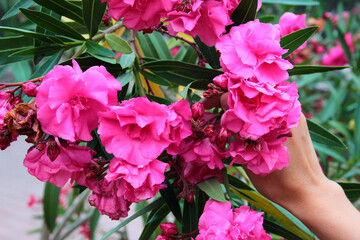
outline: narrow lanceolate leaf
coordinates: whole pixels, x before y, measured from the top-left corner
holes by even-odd
[[[88,40],[87,42],[86,40],[86,45],[87,51],[91,53],[96,55],[108,57],[113,57],[117,55],[112,51],[107,48],[104,47],[92,41]]]
[[[140,216],[141,216],[146,213],[155,209],[157,209],[161,207],[164,203],[164,200],[161,198],[158,199],[148,205],[144,208],[138,211],[134,214],[123,221],[117,226],[106,233],[100,240],[104,240],[106,239],[116,232],[121,228],[125,226],[133,220]]]
[[[201,52],[207,61],[210,65],[212,67],[216,69],[217,69],[221,68],[220,64],[219,57],[218,53],[214,46],[210,47],[205,44],[201,41],[199,37],[195,37],[195,39],[194,39],[198,46]]]
[[[167,205],[165,204],[160,207],[161,208],[156,209],[155,208],[151,214],[150,214],[148,219],[139,238],[139,240],[147,240],[151,238],[151,236],[158,227],[162,221],[170,212],[170,211]]]
[[[141,74],[147,79],[154,83],[159,84],[157,85],[167,86],[171,86],[172,84],[170,82],[163,78],[155,74],[144,70],[140,70]]]
[[[198,184],[197,185],[200,189],[206,193],[207,195],[215,200],[222,202],[226,202],[226,200],[221,186],[217,178],[210,178],[212,179],[205,180],[205,181]]]
[[[262,3],[280,4],[286,5],[303,6],[314,6],[319,5],[319,2],[315,0],[262,0]]]
[[[168,106],[173,103],[169,100],[165,98],[160,97],[148,94],[146,94],[146,96],[150,101],[159,103],[160,104],[164,104]]]
[[[43,201],[44,221],[50,232],[52,232],[55,227],[56,223],[56,219],[58,211],[59,196],[60,192],[60,188],[59,188],[52,184],[48,182],[46,182],[45,187],[44,197]]]
[[[49,72],[49,71],[53,69],[53,68],[59,61],[63,53],[63,50],[61,50],[59,51],[53,55],[49,57],[46,60],[43,65],[36,70],[30,78],[31,79],[37,78],[43,76]]]
[[[68,37],[76,39],[84,40],[84,39],[81,34],[80,34],[74,29],[65,23],[47,14],[38,11],[25,9],[21,8],[23,9],[20,9],[23,14],[30,20],[41,27],[48,30]]]
[[[339,25],[337,27],[339,41],[344,51],[349,63],[351,64],[352,62],[352,55],[348,45],[345,39],[344,34]]]
[[[10,55],[10,57],[29,56],[41,55],[46,56],[50,55],[62,49],[66,49],[68,47],[65,45],[54,44],[54,45],[45,46],[30,48],[19,51],[14,53]]]
[[[125,40],[114,34],[109,34],[105,36],[105,37],[108,44],[114,51],[119,52],[124,54],[128,54],[132,53],[132,50],[130,46]]]
[[[293,69],[291,69],[287,70],[290,76],[293,75],[311,74],[314,73],[327,72],[332,71],[345,69],[350,67],[346,66],[329,66],[311,65],[295,65]]]
[[[64,0],[32,0],[42,6],[47,8],[53,11],[62,16],[64,16],[73,20],[79,23],[84,24],[84,22],[82,16],[82,12],[81,8],[72,3],[69,2]]]
[[[263,226],[266,232],[269,233],[273,233],[286,239],[297,240],[302,240],[302,238],[291,232],[279,225],[267,219],[264,219]]]
[[[174,190],[167,178],[165,181],[165,182],[167,186],[166,188],[160,189],[160,193],[165,202],[173,214],[176,218],[181,224],[183,223],[182,218],[181,210],[180,205]]]
[[[350,183],[338,182],[338,183],[343,189],[347,197],[352,201],[356,200],[360,198],[360,183]]]
[[[172,59],[172,56],[165,41],[164,40],[161,34],[157,32],[154,32],[150,34],[145,34],[138,32],[137,35],[137,39],[139,42],[141,49],[144,54],[145,57],[151,57],[161,59]]]
[[[250,21],[253,21],[256,17],[258,2],[258,0],[242,0],[232,14],[230,18],[233,22],[233,24],[229,26],[225,27],[228,32],[232,26],[237,26],[241,24],[243,24]]]
[[[27,56],[25,58],[24,56],[18,57],[9,57],[9,54],[10,55],[18,51],[19,51],[32,47],[33,43],[33,40],[29,38],[21,37],[8,37],[4,38],[0,38],[0,65],[16,62],[26,60],[31,58]]]
[[[92,37],[97,33],[98,29],[103,17],[106,7],[106,3],[103,3],[99,0],[82,0],[83,10],[83,18],[87,27],[90,37]]]
[[[344,148],[346,149],[347,147],[339,138],[321,126],[312,121],[308,119],[307,118],[307,122],[310,134],[313,141],[322,144],[329,146],[336,147]]]
[[[136,56],[134,52],[133,53],[127,54],[123,54],[120,58],[120,65],[121,65],[123,69],[130,67],[134,62]]]
[[[12,17],[16,15],[21,12],[20,11],[19,8],[28,8],[34,5],[34,2],[31,0],[18,0],[18,2],[11,7],[1,19],[2,20],[4,20],[8,18]]]
[[[281,38],[280,44],[283,49],[288,49],[288,53],[283,54],[283,58],[285,58],[288,56],[306,42],[319,27],[315,26],[311,26],[313,27],[308,27],[291,33]]]
[[[16,28],[1,26],[0,27],[0,31],[9,32],[15,33],[29,38],[35,39],[46,42],[51,43],[62,43],[62,41],[56,37],[43,34],[27,30]]]

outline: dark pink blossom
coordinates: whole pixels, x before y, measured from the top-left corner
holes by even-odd
[[[241,206],[240,208],[236,208],[233,213],[230,202],[223,203],[212,200],[206,201],[204,211],[199,220],[199,234],[196,238],[196,240],[218,240],[222,239],[235,240],[241,239],[246,240],[267,240],[272,239],[270,235],[266,233],[262,225],[263,223],[263,214],[253,210],[246,206]]]
[[[87,71],[83,72],[75,60],[73,60],[73,68],[69,66],[55,66],[45,77],[42,83],[38,88],[36,100],[36,104],[38,108],[37,116],[45,133],[65,139],[73,142],[81,140],[88,141],[92,139],[90,132],[96,128],[98,124],[98,113],[104,110],[109,105],[113,105],[117,103],[117,91],[121,89],[121,85],[103,66],[99,67],[97,66],[89,68]]]
[[[167,121],[169,116],[168,107],[154,102],[151,102],[145,97],[131,99],[123,102],[117,106],[110,107],[107,111],[100,114],[100,122],[98,132],[100,136],[102,143],[107,151],[114,154],[117,158],[121,158],[134,165],[145,165],[157,158],[171,142],[169,138],[169,129],[167,126]]]
[[[78,172],[83,171],[91,160],[95,152],[91,149],[87,147],[83,146],[79,146],[70,142],[66,147],[62,146],[58,139],[55,139],[54,143],[55,142],[59,150],[59,152],[55,159],[52,161],[49,156],[49,143],[42,147],[36,147],[31,149],[26,156],[24,160],[24,166],[27,167],[29,173],[37,178],[41,181],[47,181],[59,187],[63,187],[68,180],[74,176]]]
[[[6,92],[0,91],[0,130],[4,125],[4,117],[7,112],[12,108],[12,104],[10,102],[12,98],[10,93]]]
[[[160,25],[160,19],[166,16],[166,13],[172,9],[174,1],[164,0],[100,0],[103,2],[108,2],[108,13],[110,17],[116,20],[123,18],[123,23],[127,28],[136,30],[136,31],[150,28],[156,26]]]
[[[328,53],[323,55],[321,61],[323,65],[332,66],[342,66],[348,64],[348,60],[344,51],[340,43],[338,41],[335,46],[332,48],[330,48]],[[351,53],[355,51],[351,33],[346,33],[344,36],[346,42],[348,46]]]
[[[146,165],[133,165],[122,159],[115,158],[111,160],[109,170],[105,176],[105,179],[109,182],[119,181],[119,187],[118,185],[117,195],[122,196],[127,200],[131,202],[138,202],[142,200],[146,200],[151,198],[155,196],[158,192],[161,184],[165,179],[164,173],[168,166],[167,164],[155,159]]]
[[[272,84],[276,84],[286,80],[289,76],[287,70],[293,67],[291,63],[286,60],[282,59],[282,55],[288,51],[280,47],[280,26],[267,23],[261,23],[258,19],[239,26],[232,27],[230,32],[220,37],[216,44],[216,48],[220,51],[221,55],[220,57],[221,63],[224,69],[243,78],[249,78],[255,76],[261,82],[266,82]]]
[[[222,176],[221,169],[218,168],[210,169],[206,163],[198,161],[188,162],[182,161],[181,166],[181,170],[183,175],[188,182],[195,185],[208,179],[216,177],[219,181],[220,183],[222,180]]]
[[[176,8],[172,11],[168,13],[168,20],[169,22],[168,29],[171,34],[176,34],[180,32],[191,35],[192,37],[198,36],[206,44],[210,46],[214,45],[219,36],[225,32],[225,27],[233,22],[230,20],[229,11],[223,1],[209,0],[192,0],[187,6],[186,4],[180,8]],[[184,3],[179,3],[180,5]]]
[[[292,83],[284,82],[275,86],[265,83],[258,83],[255,79],[247,80],[240,78],[230,78],[228,87],[229,91],[228,100],[229,110],[226,111],[222,119],[221,126],[235,133],[239,133],[242,138],[247,139],[255,140],[275,129],[283,128],[284,127],[290,131],[290,128],[297,126],[301,111],[301,105],[298,99],[297,87],[295,82]]]
[[[39,85],[33,82],[27,82],[22,85],[22,89],[25,94],[30,97],[36,97],[37,91],[37,87],[38,89]]]

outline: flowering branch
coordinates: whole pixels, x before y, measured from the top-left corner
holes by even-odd
[[[8,87],[21,87],[24,83],[33,82],[41,82],[43,80],[44,76],[43,76],[41,77],[40,77],[33,79],[23,82],[15,83],[0,83],[0,90],[5,88]]]

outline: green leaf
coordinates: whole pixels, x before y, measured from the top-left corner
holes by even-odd
[[[197,65],[182,62],[174,60],[161,60],[157,61],[152,61],[144,64],[143,67],[152,71],[157,72],[158,75],[162,76],[161,72],[169,73],[176,76],[176,75],[186,79],[180,84],[186,86],[187,85],[195,80],[203,80],[203,88],[207,90],[207,84],[213,81],[211,80],[218,75],[224,73],[217,70],[201,67]],[[179,84],[175,81],[173,81],[177,79],[171,78],[166,78],[167,80],[174,83]],[[192,79],[192,81],[188,80]]]
[[[60,188],[48,182],[46,182],[45,186],[45,190],[44,194],[43,203],[44,219],[45,223],[51,233],[53,231],[56,225],[56,220],[58,212],[59,198],[60,192]]]
[[[20,11],[19,8],[28,8],[34,5],[33,1],[31,0],[18,0],[18,2],[11,7],[1,19],[2,20],[4,20],[8,18],[12,17],[16,15],[21,12]]]
[[[121,84],[121,86],[124,86],[128,84],[133,78],[133,73],[131,71],[127,71],[127,72],[121,75],[117,78],[118,82],[119,80]]]
[[[47,35],[39,33],[17,28],[7,27],[0,26],[0,31],[4,31],[16,33],[25,37],[28,37],[33,39],[37,39],[41,41],[52,43],[62,43],[62,42],[59,38],[52,36]]]
[[[12,57],[27,56],[42,55],[46,56],[51,55],[55,52],[59,51],[60,50],[65,49],[69,46],[57,44],[52,44],[54,45],[36,47],[27,49],[21,50],[10,55],[8,56]]]
[[[149,215],[149,218],[146,223],[144,227],[141,235],[139,238],[139,240],[148,240],[162,221],[169,213],[170,211],[167,205],[165,204],[160,207],[161,208],[155,209],[153,211],[154,213]]]
[[[0,63],[1,65],[20,61],[31,59],[31,57],[26,56],[25,58],[24,56],[18,57],[9,57],[9,54],[10,55],[18,51],[19,51],[32,47],[33,43],[33,40],[23,37],[8,37],[4,38],[0,38]]]
[[[141,74],[147,79],[154,83],[159,84],[157,85],[167,86],[171,86],[172,84],[165,79],[155,74],[144,70],[140,70]]]
[[[196,185],[201,189],[201,190],[205,192],[208,196],[220,202],[226,202],[226,200],[221,186],[217,178],[213,178],[206,180]]]
[[[336,136],[321,126],[314,122],[308,119],[307,118],[307,122],[310,134],[313,141],[316,142],[329,146],[336,147],[344,148],[347,149],[347,146]]]
[[[146,96],[150,101],[160,103],[158,104],[162,104],[169,105],[173,103],[169,100],[165,98],[163,98],[156,96],[148,94],[146,94]]]
[[[138,211],[134,214],[123,221],[117,226],[106,233],[100,240],[104,240],[116,232],[121,228],[125,226],[133,220],[140,216],[141,216],[146,213],[155,209],[157,209],[161,207],[164,203],[164,200],[161,198],[158,199],[148,205],[144,208]]]
[[[100,45],[92,41],[88,40],[87,42],[86,40],[86,47],[89,53],[90,53],[101,56],[108,57],[113,57],[117,55],[112,51],[111,50]]]
[[[99,220],[100,216],[99,210],[97,209],[95,209],[93,214],[90,220],[89,228],[90,232],[91,240],[95,240],[96,239],[95,236],[95,232],[98,225]]]
[[[166,188],[160,189],[160,193],[165,202],[177,220],[182,224],[183,224],[181,209],[179,204],[179,200],[178,200],[174,190],[171,184],[166,177],[165,182],[165,183],[167,186]]]
[[[232,26],[237,26],[244,23],[255,20],[257,11],[258,1],[259,0],[242,0],[232,14],[230,18],[233,22],[233,24],[229,26],[226,27],[227,32],[228,30],[229,32]]]
[[[56,53],[52,56],[51,56],[45,61],[41,67],[36,70],[30,78],[32,79],[43,76],[51,70],[52,70],[55,65],[59,62],[61,57],[63,53],[63,50],[60,50],[60,51]]]
[[[93,66],[104,66],[107,70],[109,72],[114,76],[117,77],[120,73],[124,72],[120,65],[118,64],[112,64],[93,57],[79,57],[81,58],[76,58],[76,60],[80,66],[83,71],[84,71]],[[61,63],[61,65],[72,65],[72,61],[71,59]]]
[[[356,200],[360,198],[360,183],[352,183],[338,182],[338,183],[343,189],[347,197],[352,201]]]
[[[294,65],[294,68],[292,69],[287,70],[290,76],[295,75],[310,74],[323,72],[327,72],[332,71],[345,69],[350,67],[346,66],[329,66],[311,65]]]
[[[186,50],[185,54],[181,60],[181,61],[192,64],[196,64],[198,57],[197,53],[196,52],[192,47],[188,47]]]
[[[107,57],[106,57],[99,55],[89,52],[89,54],[95,58],[96,58],[104,62],[105,62],[112,64],[116,64],[117,62],[115,58]]]
[[[185,200],[184,202],[183,213],[183,220],[184,224],[182,228],[182,233],[190,233],[197,229],[198,227],[198,222],[199,216],[197,215],[196,206],[195,202],[191,203],[190,203]]]
[[[203,43],[198,36],[194,38],[194,39],[200,50],[203,55],[212,68],[217,69],[221,68],[218,52],[214,46],[210,47]]]
[[[30,66],[28,61],[22,61],[24,62],[19,62],[13,63],[11,64],[14,76],[15,76],[15,81],[18,82],[23,82],[28,80],[32,72],[32,70]]]
[[[276,16],[272,15],[266,15],[268,16],[263,16],[258,18],[260,22],[265,23],[269,23],[273,20],[274,20]]]
[[[34,10],[30,10],[21,8],[20,11],[30,20],[41,27],[50,31],[72,38],[77,39],[84,40],[84,38],[74,29],[65,23],[47,14]]]
[[[51,10],[62,16],[64,16],[73,20],[79,23],[84,24],[84,21],[82,17],[82,9],[74,4],[64,0],[32,0],[38,4]]]
[[[130,46],[125,40],[114,34],[107,34],[105,37],[108,44],[114,51],[119,52],[124,54],[128,54],[132,53],[132,50]]]
[[[144,34],[140,32],[137,33],[137,38],[138,40],[145,57],[151,57],[161,59],[172,59],[172,56],[165,41],[163,36],[159,33],[158,32],[154,32],[150,34]]]
[[[285,228],[267,219],[264,219],[263,226],[266,232],[269,233],[269,232],[285,238],[286,239],[297,240],[301,240],[303,239]]]
[[[120,65],[121,65],[123,69],[130,67],[134,62],[136,56],[134,52],[133,53],[127,54],[123,54],[120,58]]]
[[[311,26],[313,27],[307,27],[291,33],[281,38],[280,44],[283,49],[288,49],[288,53],[283,54],[283,58],[285,58],[288,56],[302,45],[311,37],[314,32],[316,32],[319,27],[315,26]]]
[[[262,3],[280,4],[286,5],[303,6],[315,6],[319,5],[319,2],[314,0],[262,0]]]
[[[101,22],[107,5],[105,1],[105,3],[103,3],[99,0],[82,0],[83,10],[83,18],[87,27],[90,37],[92,37],[97,33],[99,26]]]
[[[354,115],[355,123],[355,129],[354,134],[355,152],[355,156],[359,156],[360,154],[360,120],[360,101],[358,101],[356,105],[355,116]]]

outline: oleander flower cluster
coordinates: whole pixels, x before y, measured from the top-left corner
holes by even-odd
[[[224,72],[213,79],[200,102],[182,100],[166,105],[151,101],[145,96],[118,101],[118,93],[122,91],[121,83],[102,66],[92,66],[84,71],[76,61],[72,60],[72,66],[56,66],[40,80],[25,82],[20,90],[34,100],[24,104],[19,93],[16,97],[13,91],[0,91],[0,149],[5,149],[20,135],[28,136],[26,141],[33,144],[23,161],[30,174],[42,181],[47,181],[61,188],[70,181],[90,189],[89,203],[114,220],[127,216],[131,205],[155,197],[159,191],[171,184],[176,190],[177,197],[192,203],[196,192],[196,185],[210,178],[216,178],[221,182],[225,165],[243,165],[256,174],[264,176],[289,165],[289,154],[283,144],[291,134],[290,129],[297,126],[301,109],[296,83],[287,82],[292,64],[281,56],[288,51],[280,46],[280,37],[305,26],[289,26],[287,19],[304,21],[305,15],[297,16],[289,13],[281,18],[279,25],[251,21],[234,27],[226,34],[225,27],[232,24],[230,17],[240,0],[170,0],[100,0],[108,3],[108,14],[116,20],[123,19],[124,26],[137,30],[150,31],[166,22],[166,28],[171,34],[184,33],[201,39],[205,44],[216,47],[219,52],[221,65]],[[222,203],[209,199],[199,222],[199,234],[195,239],[272,239],[262,228],[263,215],[244,206],[232,210],[230,202]],[[227,96],[227,103],[220,108],[219,100],[212,111],[204,108],[203,99],[216,99]],[[178,232],[173,225],[162,225],[163,233],[158,239],[172,239]]]
[[[233,23],[230,17],[240,2],[240,0],[228,0],[224,1],[210,0],[145,0],[141,1],[115,0],[100,0],[103,2],[108,2],[108,9],[109,16],[116,20],[123,19],[123,23],[127,28],[136,30],[151,31],[155,27],[163,26],[164,23],[169,24],[165,27],[171,34],[184,33],[194,37],[198,36],[206,45],[213,46],[218,38],[225,32],[225,27]],[[261,0],[258,0],[258,11],[262,4]]]

